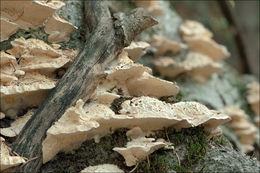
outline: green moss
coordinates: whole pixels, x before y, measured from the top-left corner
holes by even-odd
[[[169,139],[173,144],[175,148],[174,151],[161,149],[156,151],[149,156],[150,166],[147,160],[140,163],[139,164],[137,172],[153,173],[158,172],[170,172],[174,171],[183,173],[184,172],[192,172],[197,164],[203,165],[200,170],[203,171],[205,166],[204,165],[204,159],[207,152],[206,148],[207,142],[207,133],[203,129],[203,127],[198,127],[183,129],[177,133],[173,128],[164,128],[164,130],[158,131],[150,137]],[[180,156],[180,166],[178,160],[176,154]]]
[[[178,172],[191,172],[195,164],[203,164],[204,160],[207,150],[206,151],[207,138],[207,134],[204,132],[203,127],[196,127],[194,128],[184,129],[179,132],[173,136],[173,142],[177,148],[178,145],[184,144],[185,146],[186,151],[185,151],[183,160],[181,161],[181,165],[179,165],[175,164],[174,170]]]
[[[58,171],[56,172],[61,173],[70,173],[70,170],[68,168],[64,168],[62,165],[58,165]]]
[[[225,137],[222,135],[218,137],[213,140],[218,144],[223,145],[221,146],[226,146],[228,143],[227,139],[225,138],[227,137]]]

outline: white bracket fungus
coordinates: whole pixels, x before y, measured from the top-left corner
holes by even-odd
[[[48,37],[48,41],[52,43],[66,42],[69,41],[70,37],[70,36],[75,29],[77,29],[77,27],[66,21],[56,14],[54,14],[47,22],[44,29],[47,34],[51,34]]]
[[[124,173],[124,171],[120,169],[115,165],[111,164],[101,164],[103,165],[90,166],[81,171],[80,173]]]
[[[154,35],[150,41],[151,46],[157,48],[156,55],[163,55],[168,52],[175,54],[182,50],[187,48],[187,46],[185,44],[165,38],[165,37],[157,35]]]
[[[103,103],[111,103],[115,98],[119,98],[120,94],[117,93],[119,88],[121,91],[121,95],[128,96],[142,96],[142,95],[154,97],[168,96],[173,95],[173,96],[178,94],[179,90],[178,86],[175,83],[160,79],[155,77],[151,75],[151,69],[147,68],[140,64],[134,62],[128,58],[126,54],[121,54],[121,58],[119,58],[118,63],[112,65],[109,69],[105,71],[106,75],[106,79],[104,79],[98,87],[97,91],[98,99]]]
[[[172,59],[168,57],[163,57],[154,61],[154,65],[157,70],[163,75],[167,77],[175,77],[180,74],[184,73],[192,77],[192,78],[198,82],[202,83],[204,82],[214,73],[221,72],[222,68],[221,64],[217,63],[212,60],[207,56],[199,53],[191,52],[189,52],[185,60],[182,62],[177,62]]]
[[[32,39],[34,38],[30,39],[25,40],[25,39],[21,37],[21,38],[15,40],[11,42],[13,48],[7,51],[14,56],[19,59],[20,64],[19,65],[22,70],[27,71],[40,70],[46,72],[44,73],[52,72],[59,68],[64,66],[67,63],[73,60],[76,55],[77,55],[78,51],[68,50],[63,50],[59,49],[59,46],[55,45],[49,45],[42,41],[43,40]]]
[[[184,40],[191,50],[208,56],[213,59],[211,60],[218,61],[223,60],[230,56],[230,54],[224,45],[220,45],[213,40],[205,38],[197,37],[189,37]]]
[[[138,120],[135,125],[145,130],[156,130],[161,129],[164,127],[173,126],[173,128],[177,129],[193,127],[197,126],[202,125],[204,126],[206,130],[213,129],[222,124],[230,120],[230,117],[226,115],[219,112],[210,110],[205,106],[199,103],[195,102],[180,102],[173,104],[166,103],[157,99],[149,97],[143,96],[142,97],[134,98],[130,100],[123,102],[121,106],[122,108],[119,112],[120,114],[125,115],[132,118]],[[142,122],[143,119],[146,122]]]
[[[18,76],[24,75],[25,73],[24,71],[20,70],[20,67],[18,65],[15,57],[6,53],[3,51],[1,51],[0,66],[1,64],[0,79],[0,84],[3,85],[10,85],[12,81],[17,80],[18,80]]]
[[[11,167],[14,167],[26,162],[25,158],[23,158],[17,155],[11,155],[10,151],[12,150],[3,142],[5,141],[4,138],[0,137],[0,143],[1,147],[0,154],[0,170],[2,171],[7,169]]]
[[[7,19],[3,18],[1,18],[0,21],[0,41],[3,41],[8,39],[12,34],[16,33],[16,32],[19,28],[17,24],[12,22]]]
[[[39,73],[28,73],[15,82],[11,83],[13,84],[9,86],[0,86],[1,111],[3,111],[6,115],[6,116],[14,118],[23,109],[25,109],[31,106],[39,106],[50,91],[50,89],[54,88],[56,83],[56,79],[47,78],[46,76],[38,74]]]
[[[150,73],[151,75],[152,71],[150,68],[146,67],[141,64],[137,63],[135,63],[128,57],[126,52],[123,52],[123,53],[119,55],[118,60],[113,64],[111,64],[110,68],[107,70],[105,70],[105,74],[107,74],[107,76],[106,78],[111,81],[116,81],[120,84],[124,84],[128,79],[134,78],[139,76],[145,72]]]
[[[225,46],[220,45],[213,40],[212,39],[212,33],[202,25],[199,23],[195,21],[186,21],[182,25],[181,24],[179,29],[182,36],[182,38],[187,45],[188,45],[191,50],[208,56],[213,59],[211,60],[218,61],[223,60],[230,56],[230,54],[226,48]]]
[[[71,150],[71,148],[74,148],[86,140],[87,136],[87,132],[94,128],[96,128],[100,125],[98,123],[94,121],[90,121],[88,116],[83,108],[84,101],[80,100],[79,99],[74,107],[67,109],[63,116],[52,126],[48,129],[47,133],[47,137],[45,139],[42,144],[43,158],[43,163],[45,163],[55,156],[59,151],[64,150]]]
[[[177,87],[176,83],[171,82],[157,78],[146,72],[145,72],[139,77],[133,78],[128,80],[126,83],[126,85],[130,95],[133,96],[147,96],[159,98],[163,96],[174,96],[178,94],[179,90],[178,85]]]
[[[129,57],[133,60],[135,60],[140,57],[144,55],[146,53],[146,49],[150,47],[150,44],[149,44],[145,42],[140,41],[138,42],[134,42],[133,40],[129,46],[124,48],[124,52],[125,51],[127,52]]]
[[[145,132],[162,129],[164,127],[174,126],[172,128],[178,129],[192,127],[204,124],[205,130],[210,131],[222,124],[230,120],[229,116],[220,113],[220,112],[208,110],[205,106],[195,102],[183,102],[172,104],[165,103],[154,98],[146,97],[139,97],[123,102],[121,106],[123,108],[118,112],[121,114],[116,114],[107,106],[103,104],[92,103],[83,109],[83,101],[78,101],[75,107],[68,108],[65,113],[47,132],[47,136],[43,143],[43,162],[45,163],[54,157],[59,151],[68,151],[77,147],[85,140],[94,138],[97,143],[101,137],[109,133],[113,130],[120,128],[127,128],[140,127]]]
[[[206,38],[210,38],[209,39],[213,37],[213,34],[206,28],[200,23],[195,21],[190,20],[186,20],[182,25],[181,24],[179,30],[181,35],[183,38],[186,37],[192,37],[197,36]]]
[[[118,147],[113,148],[113,150],[119,153],[125,158],[126,164],[128,166],[132,166],[137,164],[137,162],[143,160],[149,155],[155,151],[166,146],[167,145],[163,142],[154,142],[155,139],[153,138],[139,137],[138,138],[131,140],[133,141],[127,142],[126,148],[122,148]]]
[[[18,135],[19,135],[20,132],[26,123],[35,112],[36,110],[34,109],[30,109],[32,110],[29,110],[26,114],[21,117],[17,119],[12,123],[11,122],[11,127],[5,128],[1,128],[0,131],[1,135],[3,135],[9,137],[14,137]]]
[[[59,45],[53,44],[54,45],[49,45],[40,40],[34,39],[26,39],[22,38],[22,37],[11,42],[13,48],[6,51],[11,54],[10,55],[2,51],[1,52],[1,107],[1,111],[6,114],[6,116],[14,118],[18,112],[31,106],[39,106],[40,104],[49,93],[50,89],[54,88],[57,81],[55,71],[71,62],[74,58],[77,55],[78,51],[70,50],[63,50],[59,49]]]
[[[243,148],[243,152],[249,152],[253,150],[254,148],[253,146],[257,139],[259,138],[257,132],[257,128],[247,120],[248,115],[245,114],[245,112],[237,107],[233,106],[229,106],[224,108],[223,112],[231,117],[232,119],[229,123],[230,127],[232,128],[234,132],[238,137],[241,143]]]
[[[65,6],[65,3],[59,0],[44,1],[40,0],[28,0],[24,1],[16,0],[9,0],[7,1],[1,1],[1,41],[6,40],[20,28],[23,29],[33,28],[45,25],[45,30],[47,34],[50,34],[48,40],[53,43],[61,42],[69,40],[71,33],[78,28],[58,16],[55,12]]]

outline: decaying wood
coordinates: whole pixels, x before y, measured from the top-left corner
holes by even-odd
[[[17,170],[17,172],[37,172],[42,164],[42,142],[46,136],[46,132],[51,125],[60,118],[67,108],[75,104],[78,99],[84,95],[86,100],[91,95],[97,84],[96,80],[98,75],[104,70],[110,61],[114,59],[121,51],[123,47],[127,46],[134,38],[134,37],[145,29],[158,23],[151,17],[145,15],[141,9],[137,9],[126,15],[122,13],[116,15],[112,18],[109,10],[106,1],[85,1],[85,9],[86,19],[90,31],[92,31],[83,49],[76,58],[71,66],[36,112],[27,123],[14,143],[12,149],[20,155],[30,159],[30,158],[39,157],[39,158],[30,162],[23,167]]]

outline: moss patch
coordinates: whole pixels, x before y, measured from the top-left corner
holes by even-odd
[[[44,173],[49,172],[72,173],[80,172],[82,170],[86,167],[95,165],[108,163],[117,165],[120,168],[129,171],[132,169],[127,167],[126,167],[124,163],[124,159],[121,155],[111,149],[115,147],[123,147],[127,142],[127,138],[125,134],[128,129],[118,129],[111,135],[104,136],[99,143],[95,143],[94,140],[88,140],[83,143],[80,148],[70,153],[59,153],[54,159],[43,165],[40,172]]]
[[[165,172],[169,171],[182,172],[192,172],[197,164],[204,165],[204,160],[206,153],[207,138],[207,134],[204,132],[203,127],[195,127],[193,128],[183,129],[179,132],[174,131],[173,128],[166,128],[161,131],[159,131],[151,137],[157,138],[161,138],[168,139],[174,145],[175,149],[173,150],[164,150],[162,149],[155,152],[149,156],[149,161],[145,161],[141,162],[138,168],[137,172],[144,172],[148,173],[153,172]],[[200,169],[202,170],[205,168],[203,167]],[[179,158],[178,162],[177,154]]]

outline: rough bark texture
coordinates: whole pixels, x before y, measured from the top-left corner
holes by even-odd
[[[133,39],[133,35],[137,35],[143,30],[157,23],[152,17],[146,16],[139,9],[119,20],[115,20],[118,24],[114,28],[114,19],[111,16],[106,1],[85,1],[86,18],[89,21],[88,26],[91,32],[90,36],[86,42],[84,48],[76,58],[71,66],[66,73],[58,83],[54,90],[50,94],[27,123],[21,132],[14,144],[12,149],[20,155],[30,159],[31,158],[38,157],[38,158],[30,162],[16,172],[37,172],[42,164],[42,142],[46,136],[46,132],[53,123],[60,118],[67,108],[75,104],[77,100],[83,96],[85,96],[84,100],[87,100],[91,95],[97,84],[98,77],[110,61],[114,59],[121,51],[123,47],[132,41],[125,38]]]

